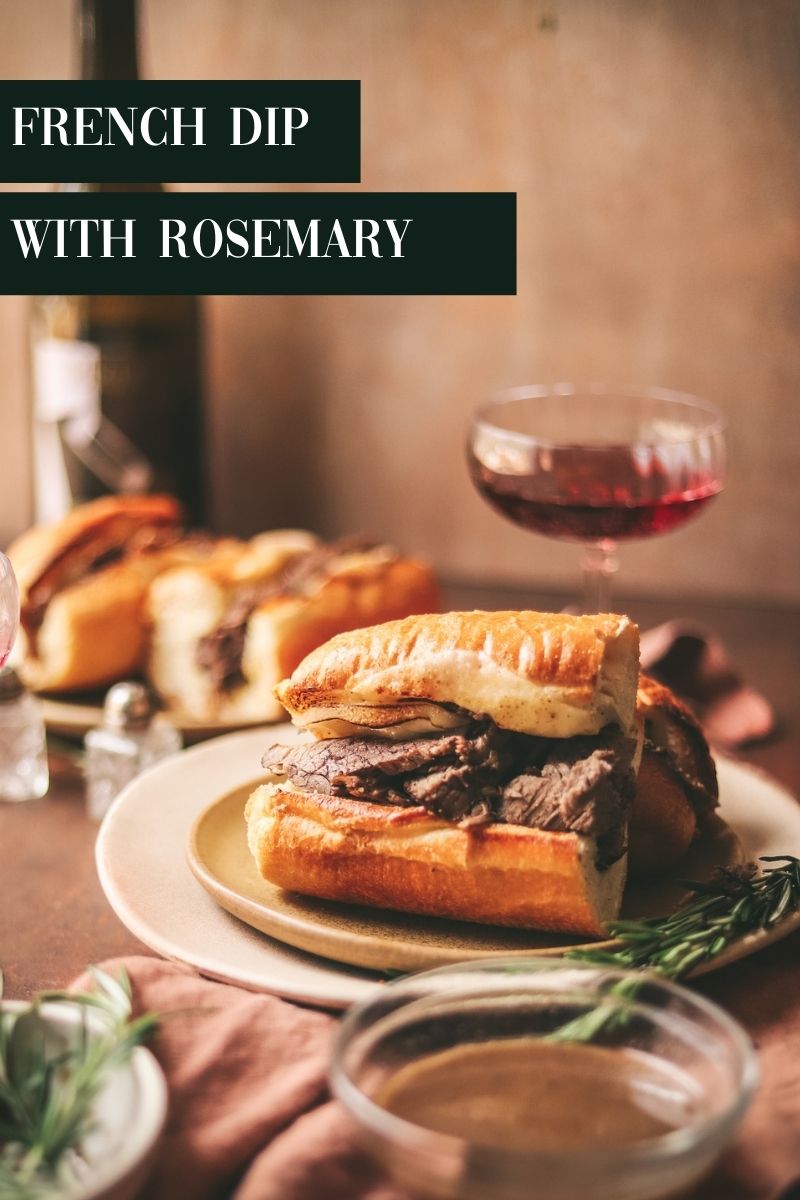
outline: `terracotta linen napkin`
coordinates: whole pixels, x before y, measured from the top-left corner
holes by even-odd
[[[410,1200],[383,1180],[358,1147],[356,1131],[342,1107],[329,1098],[325,1073],[338,1018],[276,998],[201,978],[190,968],[145,956],[102,963],[112,975],[124,963],[132,982],[135,1013],[153,1009],[163,1016],[161,1027],[150,1047],[162,1066],[169,1085],[169,1117],[153,1173],[137,1200],[224,1200]],[[800,1149],[797,1136],[800,1096],[800,1017],[787,1008],[787,998],[794,994],[795,965],[776,948],[700,982],[702,989],[748,1025],[758,1048],[763,1081],[740,1135],[713,1172],[685,1200],[769,1200],[800,1172]],[[773,987],[763,988],[763,966],[773,970]],[[75,987],[90,985],[84,976]]]
[[[711,742],[721,747],[731,749],[768,736],[775,728],[774,712],[767,700],[743,681],[731,662],[724,644],[714,633],[702,626],[689,621],[673,620],[641,633],[641,667],[676,692],[695,712]]]
[[[335,1017],[281,1000],[201,978],[190,968],[144,956],[105,962],[101,968],[115,975],[123,961],[131,980],[135,1013],[152,1009],[165,1018],[151,1048],[165,1073],[169,1087],[169,1115],[155,1168],[138,1200],[216,1200],[230,1196],[238,1200],[402,1200],[398,1193],[378,1181],[377,1173],[357,1148],[355,1132],[345,1111],[328,1097],[326,1074],[332,1040],[338,1023]],[[84,976],[75,986],[85,987],[90,983]]]

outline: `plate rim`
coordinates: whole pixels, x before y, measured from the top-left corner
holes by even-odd
[[[107,854],[107,846],[114,829],[115,818],[136,795],[140,782],[175,765],[176,755],[149,768],[124,788],[115,799],[102,821],[95,844],[95,865],[101,887],[112,909],[125,927],[144,945],[168,961],[188,966],[207,978],[241,987],[245,990],[276,995],[293,1001],[328,1010],[341,1011],[370,995],[383,981],[379,973],[349,967],[295,950],[253,930],[248,931],[265,943],[275,943],[269,950],[277,956],[271,972],[261,972],[256,980],[252,969],[244,970],[228,961],[224,965],[206,951],[188,953],[167,935],[143,918],[131,905],[115,879]],[[269,736],[275,734],[275,726],[262,725],[252,729],[238,730],[190,747],[181,753],[195,759],[218,754],[220,743],[232,752],[239,743],[246,745],[260,736]],[[282,962],[288,956],[311,969],[314,985],[287,985],[281,973]],[[248,927],[227,913],[223,914],[237,934]],[[278,727],[287,732],[294,728],[286,721]],[[186,830],[181,843],[185,846]]]
[[[512,958],[561,956],[572,951],[616,949],[623,943],[617,938],[578,940],[542,946],[489,948],[468,948],[441,951],[423,940],[420,951],[406,933],[400,932],[396,939],[384,932],[352,931],[325,922],[317,923],[313,913],[308,917],[255,900],[247,892],[239,891],[212,869],[199,845],[202,828],[217,811],[232,803],[232,797],[244,788],[247,784],[227,790],[213,799],[196,814],[188,831],[185,849],[186,859],[193,876],[221,908],[256,931],[292,947],[342,965],[383,972],[426,970],[465,961],[465,957],[483,960],[500,957]],[[374,958],[370,947],[375,940],[388,945],[386,959],[380,966],[366,960]],[[721,820],[718,824],[742,847],[734,829]],[[363,919],[368,922],[371,910],[363,906],[346,904],[344,908],[363,910]],[[475,930],[497,930],[499,936],[505,927],[478,924]],[[424,915],[400,913],[401,917],[424,919]],[[445,923],[443,933],[447,931],[446,918],[431,918]]]
[[[123,923],[139,940],[169,960],[187,964],[207,976],[260,992],[268,992],[317,1006],[340,1009],[365,997],[383,981],[380,971],[354,967],[299,950],[255,930],[225,911],[195,882],[198,892],[225,918],[236,937],[243,931],[257,940],[268,955],[276,954],[275,964],[254,963],[252,968],[174,943],[171,931],[164,932],[139,914],[117,887],[112,864],[107,861],[106,849],[118,813],[122,813],[141,787],[148,787],[153,776],[166,770],[168,759],[139,776],[117,797],[100,828],[95,849],[98,876],[109,903]],[[746,936],[692,974],[702,974],[720,969],[791,934],[800,924],[800,911],[769,930],[762,930]],[[186,750],[181,757],[191,756],[195,763],[203,757],[230,756],[234,762],[238,747],[253,748],[259,737],[297,732],[288,725],[266,726],[232,732]],[[762,769],[728,755],[715,754],[718,762],[741,777],[754,776],[779,796],[779,802],[798,807],[798,800],[786,786]],[[203,812],[218,796],[199,800],[185,818],[181,850],[184,869],[190,874],[185,852],[188,830],[202,810]],[[284,979],[281,970],[288,955],[312,972],[302,986]],[[229,791],[253,778],[250,770],[245,775],[225,766],[230,776],[225,786]]]

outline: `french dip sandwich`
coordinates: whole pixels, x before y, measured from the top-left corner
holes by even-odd
[[[296,726],[312,735],[304,744],[269,746],[262,762],[271,777],[249,797],[246,812],[249,845],[263,878],[283,888],[323,898],[485,923],[600,936],[619,911],[627,866],[627,833],[641,748],[641,721],[637,720],[638,630],[628,618],[611,614],[579,617],[531,612],[473,612],[417,616],[339,635],[309,655],[276,692]]]

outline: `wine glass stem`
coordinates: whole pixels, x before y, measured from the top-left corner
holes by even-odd
[[[613,576],[617,573],[619,564],[616,552],[617,544],[613,539],[603,539],[597,542],[586,544],[582,564],[584,576],[584,611],[588,613],[600,613],[609,611]]]

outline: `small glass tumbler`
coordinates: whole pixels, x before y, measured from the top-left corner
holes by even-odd
[[[44,722],[39,701],[25,689],[16,672],[10,667],[0,668],[0,801],[18,802],[42,798],[47,793],[49,785],[49,773]]]

